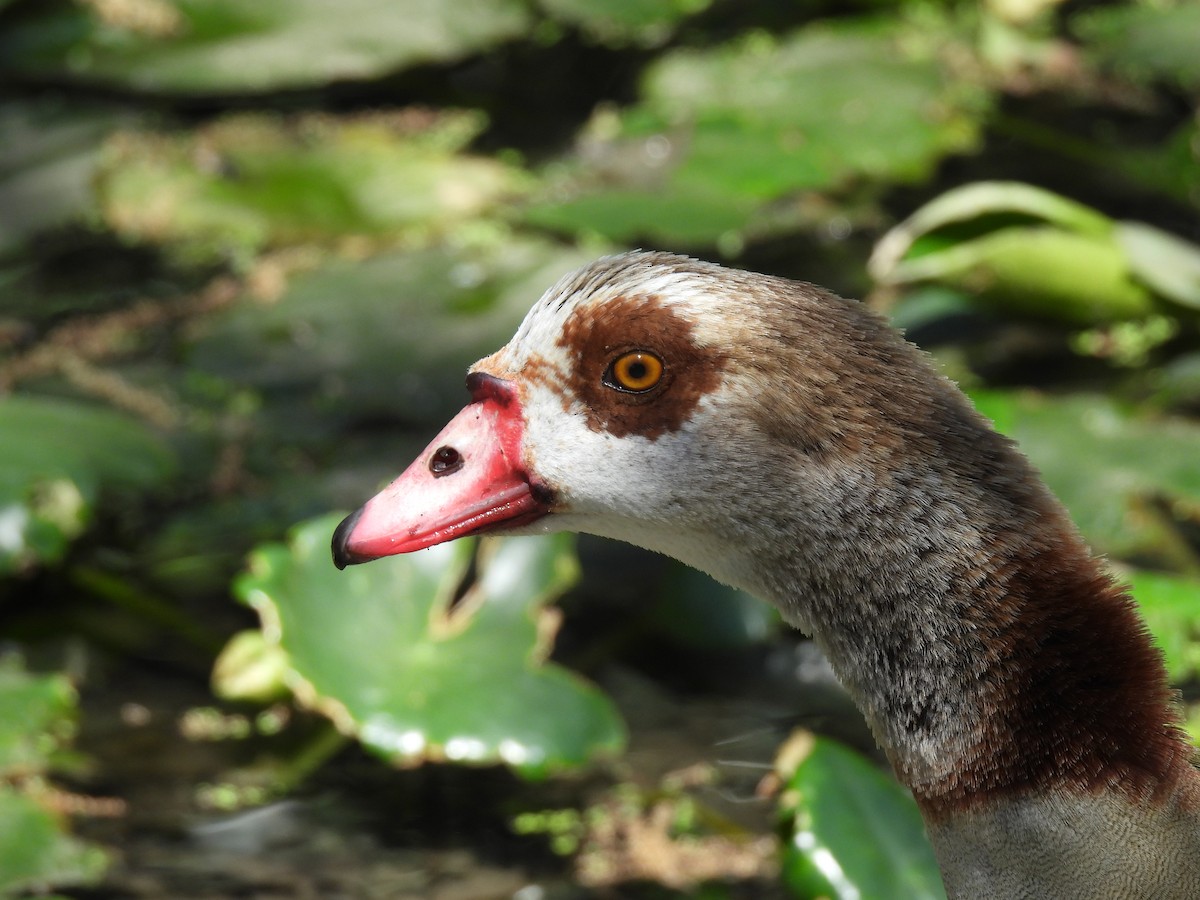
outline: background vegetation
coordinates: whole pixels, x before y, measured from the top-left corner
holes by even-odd
[[[327,559],[332,524],[400,469],[462,402],[465,366],[502,344],[531,303],[559,274],[603,253],[647,245],[822,283],[889,311],[1032,456],[1093,543],[1131,582],[1187,700],[1200,694],[1200,330],[1200,6],[1185,2],[626,0],[256,0],[0,0],[0,894],[96,897],[352,896],[397,897],[937,896],[940,889],[909,800],[882,774],[869,737],[814,650],[757,603],[662,560],[592,540],[461,543],[339,574]]]

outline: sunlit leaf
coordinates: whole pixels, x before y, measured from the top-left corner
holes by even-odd
[[[843,899],[872,897],[903,897],[907,900],[945,898],[939,869],[928,842],[916,804],[903,788],[856,753],[829,739],[804,735],[799,738],[801,759],[788,781],[781,802],[786,841],[782,863],[784,880],[799,897],[825,897]]]
[[[37,676],[27,673],[12,657],[0,659],[0,779],[42,772],[47,767],[53,754],[72,733],[75,704],[75,691],[62,675]]]
[[[286,679],[288,660],[286,653],[275,643],[269,642],[262,631],[253,629],[236,633],[228,642],[214,663],[212,681],[214,693],[221,698],[264,704],[287,694]]]
[[[1114,222],[1098,212],[1040,188],[1012,182],[982,182],[954,189],[923,206],[879,240],[868,266],[873,277],[882,284],[897,285],[933,282],[961,291],[1001,312],[1086,325],[1148,316],[1155,309],[1153,294],[1139,277]]]
[[[60,557],[68,544],[84,530],[103,490],[145,489],[162,481],[173,470],[173,460],[161,441],[141,423],[104,409],[69,401],[18,396],[0,399],[0,504],[0,574]]]
[[[191,134],[128,134],[112,144],[98,184],[105,219],[114,230],[133,240],[182,244],[191,257],[229,256],[244,257],[266,247],[290,243],[343,241],[354,237],[380,240],[435,235],[456,223],[479,216],[504,197],[521,190],[522,178],[514,169],[492,159],[462,155],[458,152],[484,125],[480,117],[467,114],[433,114],[424,111],[407,114],[371,114],[349,117],[304,116],[290,119],[245,114],[222,119]]]
[[[912,280],[905,277],[901,268],[905,260],[925,256],[932,248],[940,248],[996,228],[1032,224],[1057,226],[1071,232],[1096,238],[1106,238],[1114,228],[1112,220],[1085,206],[1047,190],[1023,183],[986,181],[972,183],[947,191],[922,206],[878,241],[870,261],[870,273],[878,280],[885,282]]]
[[[332,81],[371,79],[413,65],[455,59],[522,34],[530,22],[527,6],[518,0],[340,0],[334,4],[320,0],[171,0],[141,0],[122,4],[73,4],[48,2],[0,34],[0,65],[27,75],[50,76],[161,93],[243,93],[322,85]]]
[[[475,540],[464,540],[338,572],[329,559],[329,538],[339,518],[325,517],[298,526],[287,545],[268,545],[253,553],[249,573],[237,581],[237,594],[260,612],[268,639],[279,643],[289,656],[289,684],[303,701],[327,713],[344,732],[357,736],[367,747],[402,765],[434,760],[474,763],[506,763],[529,777],[581,765],[599,755],[612,755],[624,745],[624,731],[614,707],[600,691],[569,671],[545,661],[553,636],[555,618],[545,606],[576,578],[576,564],[569,536],[486,540],[479,550],[477,578],[455,603],[475,550]]]
[[[1121,222],[1116,224],[1116,237],[1127,257],[1134,275],[1161,295],[1179,304],[1200,310],[1200,246],[1143,223],[1133,222]]]

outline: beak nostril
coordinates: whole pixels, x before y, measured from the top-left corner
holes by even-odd
[[[455,448],[448,446],[442,446],[435,451],[430,459],[429,468],[432,474],[436,477],[447,475],[457,471],[463,466],[463,460],[461,455]]]

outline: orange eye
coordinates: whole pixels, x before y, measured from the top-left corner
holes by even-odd
[[[636,350],[622,354],[611,363],[605,376],[605,383],[618,390],[633,393],[643,393],[655,387],[661,380],[664,370],[664,365],[661,359],[652,353],[642,350]]]

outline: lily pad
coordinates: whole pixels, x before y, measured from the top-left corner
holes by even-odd
[[[1200,504],[1200,427],[1183,419],[1130,411],[1104,397],[1088,395],[1054,398],[1029,393],[971,392],[975,404],[1000,430],[1015,439],[1069,510],[1080,529],[1098,551],[1120,557],[1146,556],[1170,564],[1174,560],[1164,559],[1163,524],[1154,513],[1152,501]]]
[[[524,219],[527,224],[550,230],[636,244],[640,239],[659,244],[681,246],[700,246],[722,235],[750,229],[758,206],[751,198],[716,189],[675,185],[666,185],[655,189],[622,188],[592,193],[585,191],[578,196],[558,202],[534,205],[525,212]]]
[[[523,175],[499,161],[458,153],[483,128],[483,119],[475,114],[416,111],[405,114],[368,114],[338,118],[310,115],[288,119],[255,115],[230,116],[195,132],[172,135],[127,134],[112,143],[98,183],[104,219],[116,232],[135,241],[181,244],[190,257],[246,257],[264,248],[283,244],[342,241],[352,238],[383,240],[429,236],[477,216],[523,187]]]
[[[565,668],[546,662],[557,618],[546,606],[575,580],[577,567],[570,536],[459,541],[338,573],[329,559],[329,539],[339,517],[328,516],[298,525],[287,544],[262,546],[252,555],[249,573],[236,581],[235,593],[259,612],[267,638],[287,651],[290,668],[286,680],[301,700],[327,714],[341,730],[396,764],[411,765],[430,760],[483,764],[505,763],[527,777],[538,777],[620,751],[625,735],[617,712],[604,694]],[[460,590],[474,561],[475,575],[460,597]]]
[[[777,41],[762,34],[712,50],[680,50],[666,56],[647,71],[643,91],[646,109],[665,124],[694,123],[693,146],[681,170],[682,178],[714,179],[765,198],[795,189],[829,187],[853,176],[900,181],[922,179],[944,154],[969,149],[977,139],[977,124],[968,94],[951,86],[936,60],[906,52],[901,31],[880,21],[865,20],[812,26]],[[749,165],[735,151],[749,153]]]
[[[237,94],[324,85],[332,81],[373,79],[413,65],[451,61],[524,34],[530,23],[528,8],[519,0],[464,0],[450,4],[436,0],[345,0],[259,0],[251,4],[233,0],[142,0],[120,4],[42,3],[0,34],[0,57],[4,67],[27,76],[64,78],[155,93],[194,94]]]
[[[580,29],[592,38],[604,43],[618,46],[627,43],[649,46],[660,44],[669,38],[680,21],[707,8],[713,0],[614,0],[601,4],[585,0],[538,0],[538,5],[554,19]]]
[[[1134,572],[1128,579],[1148,625],[1163,653],[1172,682],[1181,683],[1200,674],[1200,580],[1162,573],[1140,570]]]
[[[141,423],[105,409],[70,401],[11,395],[0,400],[0,467],[0,575],[61,557],[70,542],[85,529],[103,490],[147,489],[163,481],[173,471],[174,460],[158,437]]]
[[[758,235],[794,225],[793,218],[770,216],[771,206],[800,191],[840,189],[857,180],[900,182],[924,179],[944,155],[969,149],[976,143],[983,95],[946,79],[937,60],[906,51],[902,28],[853,19],[835,25],[814,25],[780,39],[759,33],[713,49],[679,49],[666,54],[647,68],[638,105],[617,115],[601,110],[585,138],[582,164],[565,178],[551,179],[546,195],[527,212],[533,224],[581,233],[597,232],[616,241],[646,235],[666,243],[692,245],[749,230]]]
[[[856,753],[830,739],[801,734],[791,745],[801,759],[787,782],[781,804],[786,840],[782,862],[784,880],[798,896],[840,898],[903,897],[909,900],[945,898],[941,877],[915,802],[903,788]]]

